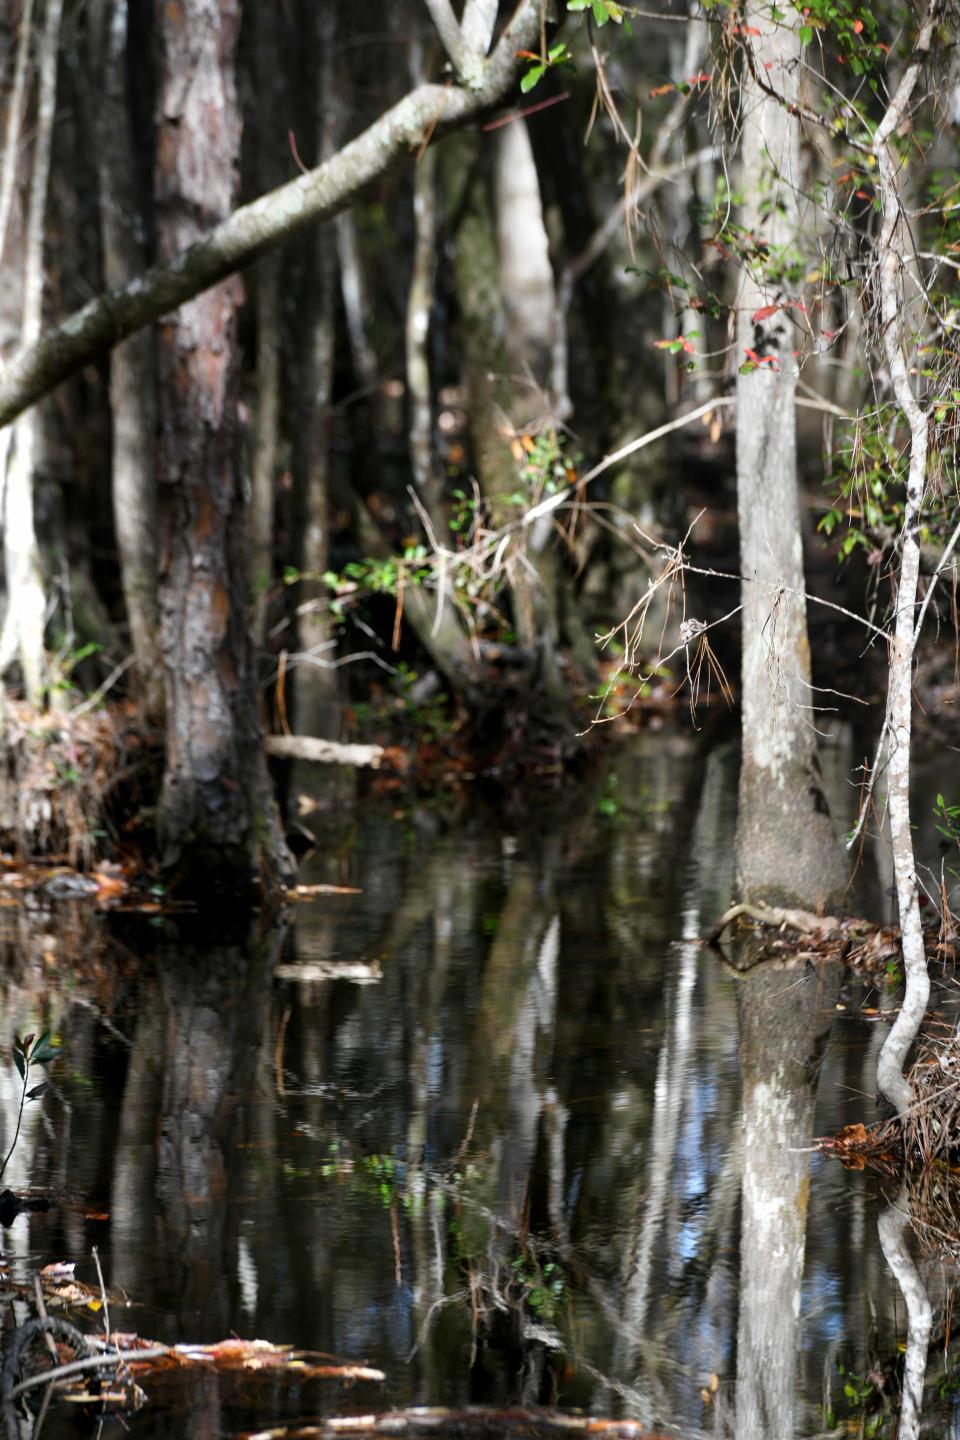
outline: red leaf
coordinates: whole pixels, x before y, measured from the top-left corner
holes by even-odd
[[[682,348],[685,354],[695,354],[695,348],[689,339],[684,337],[682,341]]]
[[[860,34],[864,28],[864,23],[861,19],[857,19],[853,25],[853,30],[855,34]]]
[[[768,318],[777,313],[780,308],[779,304],[773,304],[760,307],[752,315],[752,323],[757,323]]]
[[[755,351],[745,346],[745,353],[750,361],[758,366],[761,362],[760,358]]]
[[[674,344],[674,341],[670,339],[660,339],[655,342],[655,348],[668,349]]]
[[[863,190],[857,190],[855,193],[855,197],[863,200],[871,200],[872,196],[867,192]]]
[[[672,92],[676,89],[675,84],[673,82],[654,87],[649,91],[648,98],[656,98]]]
[[[689,78],[688,83],[695,86],[710,84],[711,75],[701,72]]]

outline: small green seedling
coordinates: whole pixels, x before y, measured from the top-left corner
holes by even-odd
[[[18,1034],[14,1036],[13,1058],[22,1082],[21,1098],[14,1137],[0,1168],[0,1182],[15,1150],[19,1137],[24,1107],[27,1102],[39,1099],[48,1086],[46,1080],[30,1087],[30,1071],[35,1066],[47,1066],[60,1052],[58,1047],[52,1043],[49,1030],[36,1037],[33,1033],[22,1039]]]

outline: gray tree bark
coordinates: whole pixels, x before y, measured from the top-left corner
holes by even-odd
[[[737,842],[739,886],[746,897],[827,906],[843,887],[845,871],[821,785],[815,738],[797,480],[795,404],[797,373],[790,319],[782,309],[764,314],[783,297],[776,284],[766,281],[759,263],[745,273],[738,301],[738,364],[746,361],[748,347],[761,361],[753,373],[737,375],[737,475],[743,610],[742,751]],[[746,17],[759,36],[744,42],[753,48],[742,90],[742,172],[747,192],[742,224],[767,250],[763,264],[769,268],[792,241],[797,228],[800,175],[798,123],[787,107],[796,101],[800,45],[796,29],[774,21],[757,6]],[[782,99],[766,94],[756,78],[761,74]]]

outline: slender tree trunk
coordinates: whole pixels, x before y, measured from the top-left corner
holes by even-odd
[[[251,579],[253,598],[253,634],[257,648],[264,647],[269,597],[273,579],[275,485],[280,419],[281,349],[281,291],[282,257],[276,253],[258,262],[255,281],[256,357],[256,411],[251,472]],[[254,7],[257,103],[257,185],[262,192],[270,189],[280,178],[276,159],[279,106],[278,87],[281,71],[276,29],[280,22],[279,7],[262,4]]]
[[[190,865],[194,884],[208,873],[236,878],[261,873],[269,881],[292,874],[263,752],[247,599],[246,517],[238,443],[236,313],[242,297],[241,281],[232,278],[188,303],[161,325],[159,351],[160,411],[160,612],[167,706],[167,755],[158,826],[166,866]],[[163,6],[158,14],[157,215],[160,259],[169,259],[229,213],[236,199],[240,125],[234,77],[238,0],[187,0],[179,7]]]
[[[119,345],[110,356],[110,406],[112,426],[112,495],[125,604],[143,697],[149,712],[158,714],[163,704],[162,672],[159,664],[156,533],[157,515],[155,457],[156,399],[155,343],[153,333],[145,329]],[[95,0],[90,12],[91,66],[97,91],[93,105],[104,277],[108,290],[124,285],[143,269],[143,222],[137,204],[127,87],[128,0]]]
[[[16,59],[4,137],[2,164],[0,171],[0,262],[3,258],[16,177],[18,152],[26,99],[27,66],[31,47],[34,0],[23,0],[18,32]]]
[[[740,889],[746,896],[796,901],[811,906],[828,902],[844,885],[845,873],[820,781],[812,716],[813,707],[796,466],[795,397],[797,374],[790,320],[783,310],[763,316],[778,297],[761,275],[746,273],[738,301],[738,362],[745,361],[747,347],[762,361],[751,373],[737,375],[737,469],[743,611],[742,712],[743,735],[737,846]],[[797,31],[758,8],[748,15],[755,38],[743,86],[742,170],[747,191],[742,223],[757,242],[768,246],[768,264],[792,243],[798,224],[797,194],[800,183],[798,123],[787,107],[796,99],[800,44]],[[785,102],[764,93],[753,74],[763,75]]]
[[[904,511],[894,633],[889,662],[886,719],[888,730],[887,786],[894,871],[902,939],[906,987],[903,1005],[878,1058],[878,1087],[903,1117],[913,1101],[913,1089],[904,1072],[907,1057],[925,1015],[930,988],[920,912],[910,808],[910,788],[913,666],[919,631],[916,606],[920,568],[920,525],[924,506],[928,445],[928,415],[916,398],[904,352],[906,299],[902,273],[913,246],[899,188],[898,163],[893,136],[907,118],[915,89],[941,19],[940,5],[933,0],[917,38],[914,54],[875,133],[873,150],[877,163],[877,189],[883,218],[877,248],[883,344],[896,401],[910,431],[909,464]]]
[[[46,682],[44,639],[46,601],[41,562],[34,524],[34,464],[37,441],[37,415],[32,411],[19,419],[14,434],[6,484],[4,535],[8,596],[7,624],[17,642],[17,652],[22,672],[25,698],[34,707],[42,703]],[[39,59],[39,90],[30,195],[24,246],[22,347],[36,344],[41,333],[44,271],[44,228],[56,99],[56,85],[62,0],[48,0]]]
[[[406,313],[406,368],[409,414],[409,435],[411,462],[415,480],[436,529],[441,512],[441,488],[435,465],[433,399],[429,360],[429,335],[436,255],[437,225],[437,148],[429,146],[419,159],[414,175],[414,207],[415,239],[412,270]]]
[[[299,587],[297,627],[300,656],[294,682],[295,729],[298,734],[332,736],[336,731],[337,683],[335,670],[331,668],[334,645],[327,606],[328,594],[321,578],[329,567],[330,500],[329,495],[329,419],[335,364],[336,259],[334,238],[329,229],[319,229],[310,246],[314,272],[314,288],[304,367],[301,479],[303,486],[304,525],[300,566],[306,578]],[[317,142],[321,163],[333,154],[335,139],[335,50],[337,7],[332,4],[318,8],[315,18],[316,69],[319,79],[316,121]]]

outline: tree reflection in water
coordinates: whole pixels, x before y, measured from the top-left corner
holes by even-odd
[[[738,1440],[780,1440],[795,1433],[795,1400],[809,1192],[809,1147],[813,1129],[815,1093],[823,1049],[833,1018],[839,972],[832,966],[781,969],[757,956],[759,964],[738,983],[744,1139],[736,1406]]]
[[[816,1123],[812,1104],[835,976],[767,964],[737,979],[697,942],[730,896],[736,756],[714,749],[704,766],[694,748],[673,741],[623,752],[615,791],[604,780],[507,828],[475,815],[444,830],[429,813],[401,819],[362,811],[342,855],[321,844],[306,879],[357,887],[302,908],[279,967],[280,933],[215,933],[91,920],[60,947],[56,970],[44,961],[60,919],[44,915],[41,941],[18,935],[4,961],[6,1013],[23,1027],[38,1013],[56,1022],[69,1058],[54,1078],[73,1110],[47,1099],[25,1140],[19,1176],[80,1193],[110,1219],[86,1222],[79,1208],[21,1221],[6,1249],[89,1265],[89,1244],[98,1243],[109,1283],[127,1288],[139,1306],[114,1322],[162,1339],[216,1340],[234,1330],[365,1360],[389,1373],[382,1390],[272,1395],[252,1426],[363,1407],[546,1403],[757,1440],[815,1433],[823,1376],[837,1354],[866,1374],[874,1355],[897,1352],[893,1294],[875,1238],[875,1195],[861,1177],[803,1153],[812,1138],[862,1113],[867,1022],[829,1050]],[[130,1419],[134,1435],[162,1428],[164,1414],[213,1437],[241,1427],[235,1400],[211,1380]],[[103,952],[108,927],[125,938],[126,959]]]

